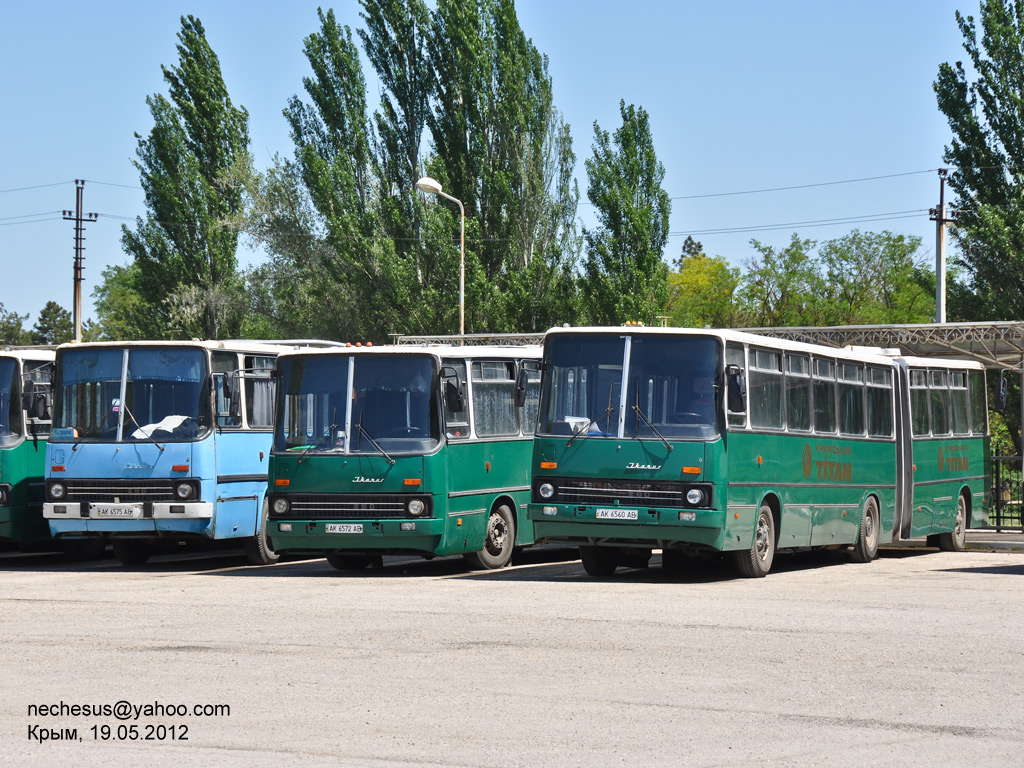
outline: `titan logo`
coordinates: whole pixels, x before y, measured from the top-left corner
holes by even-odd
[[[382,483],[384,480],[384,478],[366,478],[362,476],[358,476],[352,481],[355,483]]]
[[[626,465],[626,470],[660,470],[663,465],[642,464],[631,462]]]

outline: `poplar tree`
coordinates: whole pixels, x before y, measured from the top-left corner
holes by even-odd
[[[949,183],[956,196],[953,206],[959,213],[952,234],[959,245],[960,257],[979,300],[959,303],[966,308],[974,307],[982,316],[967,319],[1012,319],[1024,316],[1024,101],[1022,97],[1024,62],[1024,3],[1019,0],[982,0],[979,18],[955,13],[972,73],[970,77],[962,62],[941,64],[934,86],[939,109],[947,117],[954,139],[945,149],[944,160],[952,166]]]
[[[220,183],[223,175],[248,148],[248,112],[233,106],[222,77],[219,61],[206,39],[205,30],[197,17],[185,16],[178,37],[178,65],[161,69],[169,90],[168,97],[158,94],[146,98],[155,125],[145,138],[135,133],[138,143],[136,165],[145,195],[146,216],[137,218],[135,228],[122,227],[122,246],[135,259],[134,288],[146,309],[136,320],[139,334],[159,339],[169,335],[216,337],[231,334],[238,324],[237,232],[223,225],[226,218],[238,213],[242,204],[242,189]]]
[[[588,195],[599,221],[598,228],[583,230],[587,249],[583,287],[589,319],[596,324],[620,324],[628,320],[656,325],[668,299],[667,266],[662,257],[667,240],[671,202],[661,185],[665,174],[664,165],[657,159],[647,111],[620,101],[621,126],[611,135],[594,122],[595,140],[592,157],[585,161],[588,177]]]

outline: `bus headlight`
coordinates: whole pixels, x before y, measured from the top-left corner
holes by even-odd
[[[290,503],[286,498],[280,497],[274,500],[273,505],[273,511],[277,514],[281,515],[286,514],[290,511]]]
[[[553,497],[555,493],[555,487],[550,483],[545,482],[541,484],[538,488],[538,492],[541,497],[545,499],[549,499]]]
[[[4,486],[0,486],[0,506],[3,506],[7,504],[9,499],[8,496],[8,489]]]
[[[409,501],[407,505],[407,510],[410,515],[415,516],[421,515],[425,509],[425,503],[420,499],[414,498]]]
[[[697,488],[691,488],[686,493],[686,500],[688,504],[696,506],[702,502],[704,498],[704,494],[703,491]]]
[[[50,497],[56,500],[63,499],[66,495],[66,487],[63,483],[55,482],[49,486]]]
[[[192,497],[195,492],[194,486],[191,483],[183,482],[177,484],[175,487],[175,493],[178,499],[186,500]]]

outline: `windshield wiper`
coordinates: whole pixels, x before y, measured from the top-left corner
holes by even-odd
[[[633,408],[639,418],[643,420],[646,425],[650,428],[661,442],[665,445],[668,450],[673,450],[673,445],[669,443],[639,406],[640,405],[635,405]],[[639,434],[636,435],[639,439]]]
[[[565,443],[567,448],[581,435],[585,434],[589,435],[589,430],[591,426],[598,423],[601,418],[609,419],[613,410],[612,401],[612,387],[610,384],[609,389],[609,399],[608,406],[602,415],[597,417],[591,418],[583,428],[575,432],[571,438]]]
[[[372,435],[363,425],[363,411],[361,408],[359,421],[356,426],[359,433],[360,437],[365,434],[371,444],[385,459],[389,464],[394,465],[396,460],[388,454]],[[359,444],[357,443],[357,449]]]
[[[300,466],[307,454],[322,447],[326,441],[332,438],[336,431],[338,426],[336,423],[337,408],[335,406],[332,416],[332,422],[327,431],[316,444],[308,446],[298,458],[296,464]]]
[[[131,412],[126,403],[121,403],[120,405],[136,425],[138,429],[148,440],[158,447],[162,453],[164,450],[164,446],[160,445],[152,436],[149,432],[148,434]],[[122,438],[123,440],[123,433]]]

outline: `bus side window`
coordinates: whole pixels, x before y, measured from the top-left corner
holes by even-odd
[[[910,388],[912,432],[915,436],[929,435],[929,398],[927,378],[927,371],[920,369],[910,369]]]
[[[745,388],[746,374],[746,366],[744,348],[740,345],[729,343],[726,347],[726,368],[733,366],[739,371],[735,384],[736,388]],[[744,428],[746,424],[746,417],[744,392],[737,398],[730,397],[727,391],[727,401],[738,400],[740,402],[728,402],[728,425],[732,427]],[[727,387],[732,386],[728,380],[731,377],[727,377]]]
[[[949,391],[947,387],[946,370],[930,370],[929,375],[929,386],[932,423],[932,434],[937,435],[950,435],[949,404]]]
[[[515,394],[514,363],[510,361],[477,361],[472,363],[473,384],[472,395],[476,433],[478,437],[515,435],[519,432],[515,402]]]
[[[864,413],[864,370],[862,364],[842,362],[840,366],[839,389],[839,409],[840,419],[839,428],[840,434],[857,436],[865,434]]]
[[[971,421],[972,433],[976,435],[984,435],[988,433],[988,424],[987,391],[984,371],[970,371],[968,379],[969,385]]]
[[[521,374],[525,373],[526,379],[526,398],[522,408],[518,409],[519,413],[521,432],[526,435],[531,435],[535,432],[538,420],[539,395],[541,374],[539,370],[532,367],[521,368]]]
[[[836,432],[835,363],[832,359],[814,357],[813,362],[814,371],[813,386],[814,428],[817,433],[832,434]]]
[[[811,427],[810,396],[810,362],[808,356],[786,353],[786,419],[789,430],[810,431]]]
[[[247,372],[244,378],[246,422],[251,429],[268,429],[273,427],[273,412],[275,381],[271,376],[276,364],[275,358],[268,356],[245,356],[243,365]]]
[[[970,428],[968,416],[968,403],[967,376],[965,371],[951,370],[949,374],[950,400],[953,433],[957,435],[966,435],[970,433]]]
[[[867,411],[868,433],[869,437],[882,438],[894,437],[892,371],[884,368],[869,366],[867,370]]]
[[[237,353],[213,353],[211,357],[211,372],[223,375],[213,376],[214,388],[214,404],[216,427],[221,428],[237,428],[241,426],[241,412],[238,406],[241,396],[238,385],[238,377],[234,374],[240,368]]]
[[[451,439],[465,439],[470,436],[469,411],[468,398],[465,398],[466,366],[464,360],[442,360],[442,366],[453,369],[457,375],[457,385],[463,392],[463,409],[456,412],[449,410],[449,404],[445,398],[445,426],[447,437]]]
[[[751,426],[756,428],[783,429],[783,382],[780,352],[761,349],[750,349],[752,362],[748,386],[748,397],[750,404]]]

